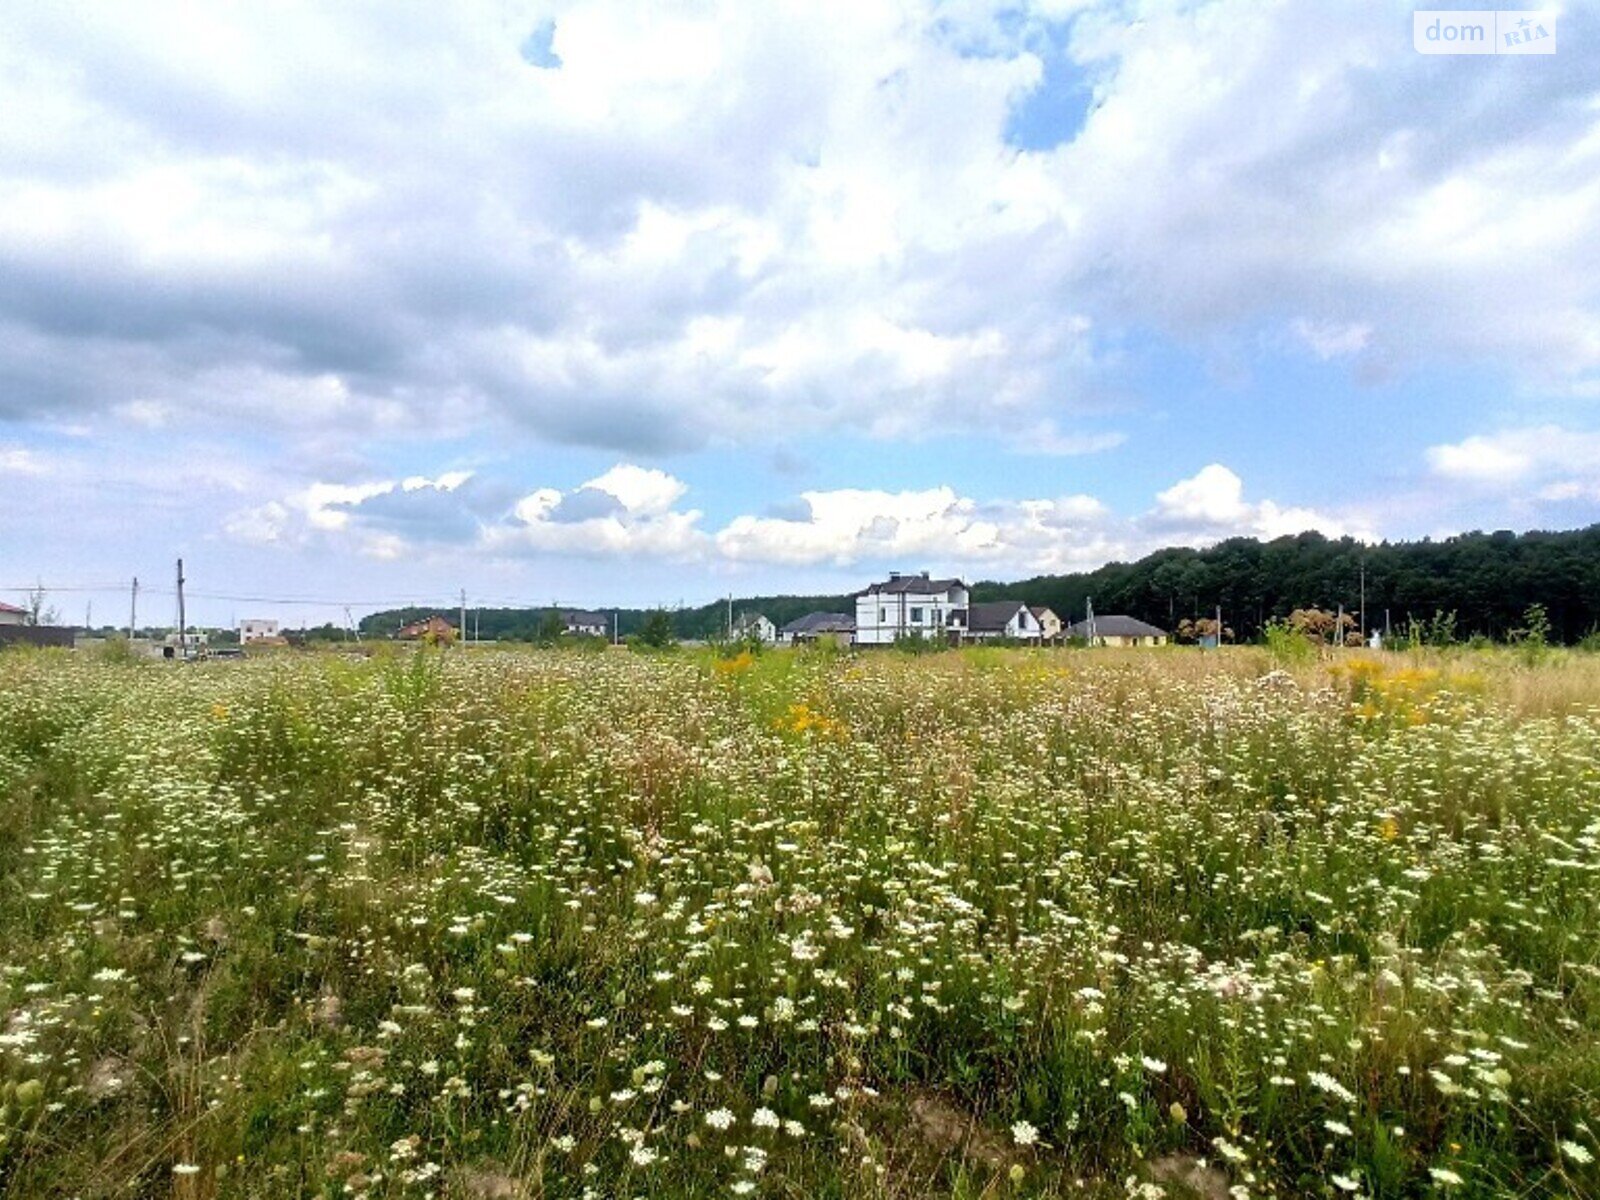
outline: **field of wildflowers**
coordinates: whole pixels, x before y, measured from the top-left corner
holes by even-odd
[[[1597,1196],[1600,1185],[1600,679],[1566,659],[1350,657],[1278,670],[1263,653],[989,651],[932,655],[430,652],[358,660],[329,655],[179,667],[47,654],[0,654],[0,1193],[13,1196],[631,1197],[636,1196]]]

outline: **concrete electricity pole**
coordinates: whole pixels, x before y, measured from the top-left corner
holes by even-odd
[[[179,628],[179,644],[181,656],[186,660],[189,656],[188,647],[184,586],[183,561],[180,557],[177,561],[177,589]]]

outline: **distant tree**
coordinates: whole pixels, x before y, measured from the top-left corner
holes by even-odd
[[[454,644],[459,636],[457,630],[452,626],[446,624],[440,629],[430,628],[423,633],[420,640],[426,645],[432,647],[440,647]]]
[[[1203,639],[1216,637],[1219,629],[1218,621],[1214,618],[1185,618],[1179,621],[1176,634],[1179,641],[1188,642],[1198,642]],[[1221,637],[1217,640],[1219,644],[1236,640],[1234,628],[1224,623],[1221,627]]]
[[[670,614],[662,609],[655,609],[648,613],[637,635],[638,644],[653,649],[660,649],[674,645],[677,639]]]
[[[1516,645],[1524,658],[1532,665],[1544,657],[1548,651],[1550,625],[1545,606],[1539,603],[1533,603],[1525,610],[1521,626],[1510,631],[1509,640]]]
[[[543,646],[554,646],[560,641],[566,627],[560,613],[555,610],[547,610],[540,619],[534,637],[536,643]]]
[[[57,607],[45,605],[46,593],[40,584],[27,595],[27,609],[26,624],[34,626],[53,626],[59,622],[59,613]]]
[[[1360,637],[1356,632],[1357,619],[1349,613],[1335,613],[1313,607],[1291,611],[1286,623],[1288,628],[1316,644],[1327,645],[1349,644],[1352,636]]]

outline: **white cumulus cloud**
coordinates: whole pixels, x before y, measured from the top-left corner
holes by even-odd
[[[1600,499],[1600,433],[1544,424],[1471,436],[1458,442],[1435,445],[1426,452],[1431,471],[1439,478],[1526,502],[1562,502]]]
[[[652,560],[728,570],[825,568],[872,570],[905,563],[944,564],[941,568],[993,575],[1092,569],[1110,560],[1132,559],[1166,544],[1203,544],[1236,534],[1269,538],[1316,529],[1331,536],[1371,537],[1363,523],[1306,508],[1246,499],[1241,479],[1217,463],[1157,494],[1153,509],[1122,515],[1087,493],[1039,498],[974,498],[947,486],[895,492],[863,488],[809,490],[775,512],[738,514],[716,529],[706,527],[702,510],[683,504],[690,485],[667,472],[624,463],[573,488],[539,487],[498,508],[484,497],[503,492],[462,471],[414,483],[320,484],[236,513],[224,528],[236,540],[263,544],[316,535],[345,540],[370,557],[396,558],[408,552],[466,552],[504,561],[544,555],[586,559]]]

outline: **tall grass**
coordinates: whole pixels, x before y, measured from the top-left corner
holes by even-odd
[[[1256,653],[983,651],[933,655],[446,653],[174,666],[21,654],[0,657],[0,1193],[24,1196],[624,1196],[1229,1195],[1596,1195],[1600,1123],[1600,670],[1588,656],[1333,654],[1320,661]]]

